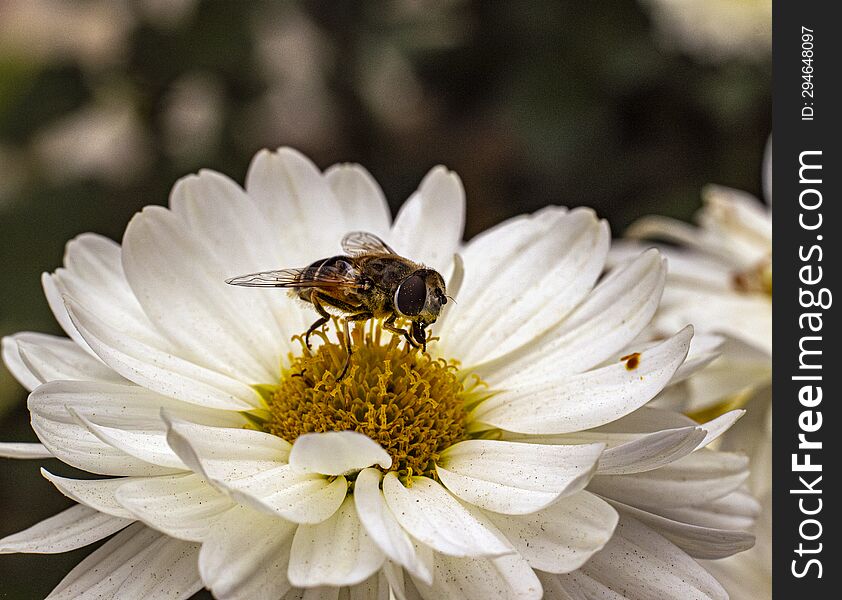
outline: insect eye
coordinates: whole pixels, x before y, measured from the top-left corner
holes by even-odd
[[[426,302],[427,293],[426,284],[423,278],[418,275],[411,275],[400,284],[395,295],[395,305],[400,314],[407,316],[416,316],[420,314]]]

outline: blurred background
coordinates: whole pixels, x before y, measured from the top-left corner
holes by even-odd
[[[552,204],[593,206],[618,235],[640,215],[659,213],[689,220],[700,204],[699,189],[710,181],[760,194],[761,154],[771,130],[771,0],[625,0],[492,2],[405,0],[378,1],[0,0],[0,335],[26,330],[60,333],[40,289],[39,273],[59,267],[67,239],[91,230],[119,240],[131,215],[146,204],[166,204],[170,186],[181,176],[208,166],[242,182],[250,159],[261,148],[292,144],[324,168],[337,161],[359,162],[373,172],[396,210],[432,165],[443,163],[463,177],[468,199],[467,238],[510,216]],[[70,504],[39,474],[36,462],[0,460],[0,536],[22,529]],[[0,598],[42,598],[89,550],[64,555],[0,557]],[[0,366],[0,440],[36,441],[28,425],[24,389]],[[65,476],[73,470],[53,462],[47,468]]]

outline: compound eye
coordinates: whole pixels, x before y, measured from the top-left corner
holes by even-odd
[[[416,316],[420,314],[426,302],[427,292],[425,280],[420,275],[411,275],[400,284],[395,295],[395,305],[399,313],[405,316]]]

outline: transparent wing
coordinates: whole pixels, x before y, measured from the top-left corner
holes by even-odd
[[[341,246],[344,252],[350,255],[373,254],[396,254],[394,250],[380,238],[373,234],[362,231],[356,231],[348,233],[344,236],[341,242]]]
[[[235,277],[226,280],[227,284],[246,287],[310,288],[314,287],[323,288],[356,288],[360,286],[354,273],[343,272],[327,267],[319,269],[309,267],[298,269],[285,269],[259,272]]]

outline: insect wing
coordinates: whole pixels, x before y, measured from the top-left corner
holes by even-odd
[[[366,254],[397,254],[394,250],[380,238],[373,234],[362,231],[355,231],[349,233],[344,236],[341,242],[341,246],[344,252],[350,255],[355,256]]]
[[[277,270],[258,272],[235,277],[226,280],[227,284],[246,287],[297,287],[307,269],[282,269]]]
[[[311,267],[296,269],[285,269],[259,272],[231,278],[225,281],[231,285],[250,287],[302,288],[341,288],[356,289],[359,285],[355,272],[341,271],[335,268],[325,267],[318,269]]]

